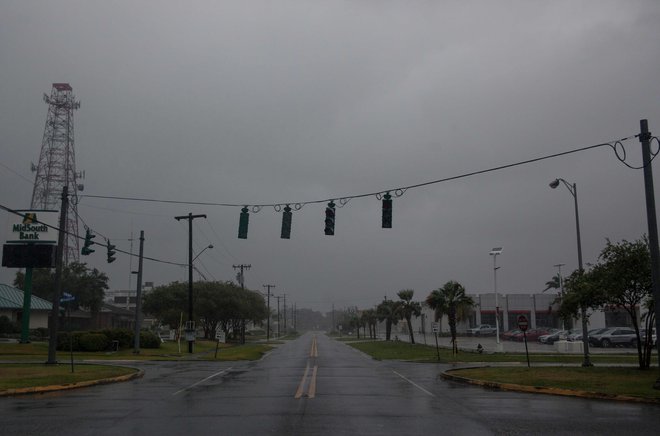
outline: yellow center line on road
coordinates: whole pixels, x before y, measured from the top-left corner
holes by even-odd
[[[304,392],[305,383],[309,370],[309,362],[308,362],[303,376],[294,397],[296,399],[300,399],[302,396]]]
[[[316,393],[316,383],[317,379],[318,365],[313,366],[312,372],[308,385],[307,383],[308,373],[309,375],[310,364],[312,360],[318,357],[318,348],[317,337],[313,336],[312,342],[306,367],[302,378],[299,384],[296,392],[294,396],[295,399],[300,399],[304,395],[306,384],[307,386],[307,398],[314,398]]]
[[[312,375],[308,392],[308,396],[309,398],[313,398],[315,397],[316,387],[316,380],[318,367],[316,364],[313,369]]]

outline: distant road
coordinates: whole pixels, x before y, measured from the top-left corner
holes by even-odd
[[[492,434],[511,435],[557,434],[586,435],[657,434],[660,422],[658,406],[492,391],[441,380],[437,375],[450,365],[376,361],[344,344],[320,334],[309,333],[279,347],[259,362],[144,362],[135,364],[146,371],[145,378],[129,382],[51,394],[0,399],[3,435],[268,435],[488,435]]]

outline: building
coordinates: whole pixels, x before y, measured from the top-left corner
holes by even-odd
[[[23,308],[24,292],[17,288],[4,284],[0,284],[0,316],[5,316],[12,321],[20,324],[22,320]],[[29,329],[41,328],[47,328],[49,315],[52,308],[52,303],[39,297],[32,295],[31,297],[30,318]]]

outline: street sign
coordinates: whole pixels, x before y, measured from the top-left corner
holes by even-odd
[[[525,315],[519,315],[517,319],[519,329],[524,332],[528,329],[528,321]]]
[[[437,322],[432,322],[431,325],[433,334],[434,333],[439,333],[440,329],[440,324]]]
[[[64,303],[68,302],[75,301],[75,296],[72,295],[66,292],[65,291],[60,299],[60,303]]]

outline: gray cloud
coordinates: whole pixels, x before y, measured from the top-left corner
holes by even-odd
[[[82,2],[6,2],[0,9],[0,129],[3,133],[0,199],[3,206],[28,207],[31,192],[29,168],[37,160],[47,109],[40,99],[53,82],[68,81],[83,104],[75,116],[77,167],[86,171],[85,194],[248,204],[312,201],[396,188],[538,157],[637,134],[640,118],[648,118],[652,131],[660,123],[657,40],[660,8],[652,1],[610,2],[302,2]],[[380,204],[375,197],[355,199],[337,211],[337,236],[323,236],[323,205],[307,205],[294,214],[292,240],[279,240],[280,215],[270,207],[252,215],[248,240],[237,240],[238,208],[128,202],[83,198],[78,210],[87,224],[128,251],[130,235],[146,230],[146,255],[186,263],[187,226],[172,217],[190,212],[209,215],[195,224],[196,249],[215,244],[199,258],[204,270],[217,279],[233,279],[232,263],[252,263],[245,282],[252,289],[271,282],[300,306],[328,309],[330,304],[370,306],[402,288],[415,288],[420,298],[452,278],[461,281],[471,293],[492,290],[492,246],[504,246],[497,286],[504,292],[540,291],[560,262],[577,267],[572,197],[565,189],[549,190],[548,182],[558,176],[578,184],[585,260],[593,263],[606,238],[634,239],[646,232],[642,173],[623,166],[609,149],[603,148],[501,171],[412,190],[394,201],[394,229],[380,229]],[[109,266],[100,250],[85,260],[110,274],[112,288],[126,288],[132,267],[125,255]],[[185,268],[146,263],[144,279],[158,283],[187,279]],[[625,142],[630,162],[641,162],[639,142]],[[11,282],[15,270],[1,269],[0,281]]]

